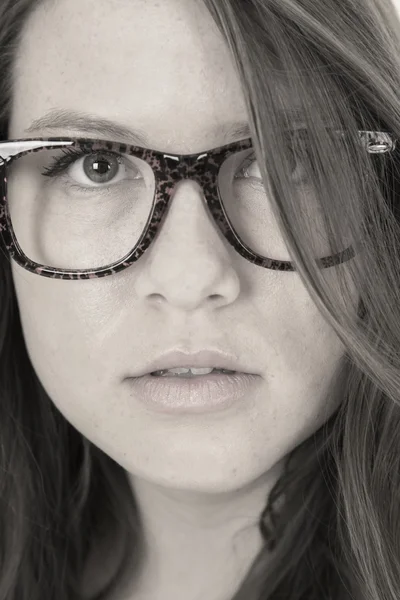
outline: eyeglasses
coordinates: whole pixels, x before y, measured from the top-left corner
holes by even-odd
[[[53,137],[9,140],[0,142],[0,231],[6,251],[20,266],[35,274],[56,279],[78,280],[104,277],[122,271],[136,262],[151,245],[164,222],[176,183],[189,178],[201,187],[207,208],[223,236],[240,255],[257,266],[279,271],[295,271],[294,263],[277,258],[282,252],[282,242],[261,177],[248,175],[256,159],[251,138],[194,154],[174,155],[146,148],[97,139]],[[393,151],[397,143],[388,132],[358,131],[360,144],[368,153],[379,154]],[[337,254],[315,259],[321,268],[327,268],[347,261],[354,257],[358,241]]]

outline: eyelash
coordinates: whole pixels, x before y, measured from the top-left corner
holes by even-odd
[[[100,154],[103,156],[109,156],[118,159],[118,163],[122,165],[123,161],[122,156],[114,152],[102,150],[97,152],[90,151],[85,151],[81,149],[71,148],[62,148],[63,156],[54,159],[50,166],[46,167],[42,175],[53,178],[63,175],[67,168],[73,164],[79,159],[85,156]]]
[[[292,174],[292,176],[299,166],[300,156],[300,152],[297,153],[298,145],[302,143],[301,152],[304,156],[304,151],[308,153],[309,145],[308,130],[304,128],[302,129],[298,128],[291,130],[286,130],[284,133],[284,138],[290,153],[296,163],[295,167]],[[247,170],[254,160],[255,156],[255,152],[252,152],[245,160],[242,164],[240,171],[245,171],[247,174]],[[303,183],[308,180],[305,174],[298,177],[296,183]],[[253,178],[258,180],[262,185],[262,181],[258,178]],[[245,178],[251,178],[245,174]]]
[[[107,150],[101,150],[97,152],[87,151],[75,148],[65,148],[62,150],[63,156],[54,159],[51,165],[45,168],[42,175],[51,178],[55,178],[64,174],[68,167],[84,156],[99,154],[103,156],[109,156],[117,159],[119,164],[123,164],[123,159],[121,155]],[[258,180],[262,185],[262,181],[255,177],[251,177],[247,175],[247,170],[253,162],[258,162],[254,151],[244,160],[238,173],[245,172],[245,175],[241,178],[246,179],[252,178]],[[293,134],[300,134],[301,140],[303,143],[303,134],[308,132],[306,129],[298,129],[285,132],[286,139],[293,140],[294,136]],[[307,144],[308,142],[308,135],[307,137]],[[293,157],[295,154],[293,151]]]

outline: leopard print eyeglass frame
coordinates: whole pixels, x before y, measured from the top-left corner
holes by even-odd
[[[151,149],[117,142],[86,138],[52,137],[8,140],[0,142],[0,234],[7,253],[23,268],[35,274],[55,279],[78,280],[97,278],[108,276],[126,269],[137,261],[149,247],[159,231],[166,216],[175,184],[184,179],[190,179],[196,181],[203,191],[205,201],[209,211],[223,236],[238,253],[253,264],[268,269],[283,271],[296,271],[292,262],[266,258],[256,253],[242,240],[230,221],[222,203],[218,186],[218,177],[221,166],[231,155],[252,148],[251,138],[221,146],[206,152],[182,155],[173,155]],[[53,268],[30,260],[23,252],[17,240],[11,221],[7,200],[7,175],[9,166],[19,157],[44,150],[60,149],[64,147],[76,148],[86,154],[102,151],[133,156],[145,161],[153,171],[155,179],[155,192],[148,218],[139,240],[128,254],[119,260],[99,269],[71,270]],[[389,132],[359,131],[360,142],[367,151],[374,154],[380,154],[394,151],[396,142]],[[321,268],[327,268],[347,261],[355,256],[355,246],[351,246],[340,253],[315,260]]]

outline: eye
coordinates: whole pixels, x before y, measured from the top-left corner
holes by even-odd
[[[80,184],[87,185],[87,183],[106,184],[113,182],[115,183],[119,181],[123,178],[125,169],[122,159],[120,157],[101,154],[93,154],[83,157],[72,164],[69,172],[69,176]]]
[[[260,172],[258,162],[255,158],[255,153],[253,152],[247,157],[239,170],[235,176],[236,180],[237,179],[245,178],[243,179],[252,178],[259,179],[260,183],[262,183],[262,176]]]
[[[101,151],[88,153],[81,149],[73,148],[68,148],[63,150],[62,156],[54,159],[52,164],[45,169],[44,175],[51,178],[66,178],[83,187],[99,187],[105,184],[115,184],[127,179],[128,172],[131,172],[129,179],[134,179],[141,178],[141,172],[134,165],[131,161],[119,154],[107,151]]]
[[[285,132],[285,138],[286,144],[289,154],[291,170],[290,175],[295,184],[303,183],[307,181],[306,171],[302,162],[309,151],[309,144],[308,133],[306,129],[298,129],[296,130],[289,130]],[[254,151],[244,160],[234,179],[244,179],[255,180],[254,183],[263,185],[262,177],[257,159]]]

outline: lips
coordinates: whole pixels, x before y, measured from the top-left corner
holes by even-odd
[[[127,384],[130,388],[132,393],[128,395],[128,400],[135,404],[139,402],[148,410],[177,416],[228,411],[232,407],[236,405],[236,410],[250,410],[253,402],[253,395],[260,387],[262,379],[256,375],[237,373],[233,375],[208,375],[186,379],[178,377],[153,377],[149,375],[128,379]]]

